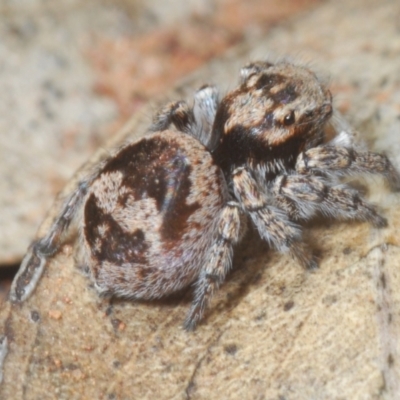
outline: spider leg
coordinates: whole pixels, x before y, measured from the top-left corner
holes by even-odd
[[[163,131],[169,128],[172,123],[178,130],[186,133],[191,134],[194,123],[194,118],[193,111],[185,101],[177,101],[175,102],[171,102],[167,104],[157,112],[153,120],[150,130],[154,132],[159,131]]]
[[[185,330],[193,330],[201,318],[213,294],[223,282],[231,267],[233,251],[233,245],[239,241],[241,228],[241,214],[239,206],[233,202],[229,202],[222,211],[218,225],[218,235],[215,242],[210,251],[208,261],[202,270],[196,283],[195,297],[184,324]]]
[[[384,155],[371,152],[358,152],[352,148],[340,147],[327,145],[312,148],[303,152],[298,156],[296,164],[296,171],[301,174],[315,173],[324,175],[337,176],[343,176],[353,174],[367,173],[374,174],[381,174],[387,179],[393,191],[400,191],[400,174],[393,166],[389,159]]]
[[[211,150],[216,146],[218,138],[217,131],[213,132],[213,126],[216,113],[219,102],[219,95],[216,87],[206,85],[199,89],[194,96],[194,101],[193,112],[195,121],[195,125],[193,135],[199,139],[201,143]]]
[[[56,252],[62,241],[63,234],[67,231],[70,224],[76,214],[76,212],[87,191],[89,181],[81,181],[75,190],[64,202],[60,212],[53,222],[45,236],[35,241],[30,247],[22,262],[18,272],[13,282],[10,292],[10,299],[14,302],[21,302],[27,299],[33,291],[43,271],[48,258]]]
[[[301,227],[288,218],[287,214],[279,208],[269,205],[263,191],[247,169],[241,167],[235,169],[233,173],[233,187],[235,195],[242,205],[256,227],[261,237],[276,248],[279,252],[286,253],[288,252],[304,266],[309,269],[313,269],[317,268],[317,264],[311,253],[301,241]]]
[[[205,146],[209,149],[215,148],[218,137],[213,133],[212,129],[218,103],[218,92],[215,87],[206,85],[199,89],[195,94],[193,108],[190,108],[188,104],[184,101],[170,102],[158,112],[153,120],[153,123],[150,129],[152,131],[162,131],[168,129],[172,123],[179,131],[186,133],[195,137]]]
[[[275,196],[278,206],[283,208],[294,219],[301,219],[306,220],[312,217],[318,212],[334,218],[349,219],[367,221],[378,227],[383,227],[387,225],[386,219],[379,215],[374,206],[363,199],[358,192],[347,185],[343,184],[331,186],[327,183],[325,179],[319,176],[288,175],[278,177],[273,184],[272,191]]]

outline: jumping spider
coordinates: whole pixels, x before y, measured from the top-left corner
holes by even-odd
[[[317,268],[316,260],[303,244],[301,222],[320,214],[334,218],[370,221],[376,228],[386,226],[386,220],[354,189],[339,180],[342,176],[359,173],[382,174],[394,190],[400,190],[400,176],[385,155],[356,150],[351,133],[343,131],[328,139],[326,131],[333,112],[331,94],[309,69],[288,63],[255,62],[242,69],[240,85],[219,101],[216,87],[204,86],[195,94],[193,107],[182,101],[167,104],[156,116],[148,135],[122,147],[83,179],[67,199],[47,234],[32,245],[14,282],[11,298],[15,301],[23,301],[32,291],[48,258],[59,248],[63,235],[76,215],[79,223],[81,261],[88,266],[98,291],[127,298],[148,299],[160,298],[195,282],[194,300],[185,323],[186,329],[193,329],[200,320],[213,293],[223,282],[232,265],[233,246],[241,239],[247,220],[251,220],[261,237],[280,252],[290,254],[306,268]]]

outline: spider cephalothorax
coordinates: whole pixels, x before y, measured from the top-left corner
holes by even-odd
[[[324,139],[323,128],[332,113],[332,105],[330,92],[322,86],[313,73],[307,69],[288,64],[255,63],[250,65],[242,70],[242,84],[224,98],[216,114],[214,125],[214,134],[219,137],[218,147],[214,150],[214,157],[228,175],[235,166],[246,165],[265,170],[268,174],[273,175],[283,170],[293,169],[297,155],[304,150],[322,143]]]
[[[385,155],[357,150],[350,132],[342,131],[328,139],[326,128],[332,114],[332,99],[329,91],[309,69],[288,63],[257,62],[242,68],[241,84],[219,101],[217,89],[205,85],[195,94],[193,108],[183,101],[170,103],[157,113],[148,135],[124,146],[99,165],[75,186],[46,235],[33,243],[14,282],[10,298],[15,301],[23,301],[32,291],[48,259],[62,243],[62,236],[73,219],[77,219],[80,235],[79,246],[82,262],[89,267],[98,292],[133,298],[151,299],[164,296],[194,282],[196,289],[193,303],[184,326],[192,330],[200,319],[213,293],[224,280],[231,267],[234,245],[241,239],[247,219],[251,221],[262,238],[282,253],[289,253],[308,269],[317,267],[314,257],[303,243],[301,222],[320,215],[336,218],[370,221],[376,227],[385,226],[386,220],[354,189],[338,180],[346,174],[373,173],[384,175],[394,190],[400,190],[400,176]]]

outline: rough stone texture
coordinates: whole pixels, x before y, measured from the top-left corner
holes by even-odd
[[[397,399],[400,392],[399,346],[400,328],[400,282],[399,195],[388,193],[380,180],[375,178],[368,197],[378,203],[390,222],[389,228],[377,231],[367,224],[319,221],[310,225],[305,236],[320,254],[320,270],[307,274],[294,262],[269,250],[256,236],[250,235],[236,253],[234,271],[215,297],[207,317],[194,333],[183,332],[181,325],[191,299],[190,290],[165,301],[143,303],[99,298],[82,272],[74,265],[71,246],[67,244],[48,266],[33,296],[21,306],[5,305],[0,313],[1,329],[8,342],[0,398],[12,399],[145,399],[149,398],[170,399]],[[372,147],[387,151],[399,164],[400,30],[398,22],[400,3],[392,1],[341,0],[325,3],[302,17],[278,27],[259,43],[246,43],[188,79],[168,97],[184,97],[202,81],[220,82],[225,89],[236,84],[239,66],[249,60],[270,54],[292,54],[304,61],[312,61],[315,67],[330,78],[338,106]],[[117,139],[143,134],[146,119],[136,117]]]
[[[55,195],[74,171],[98,146],[105,134],[103,127],[117,116],[116,106],[111,100],[96,95],[93,91],[93,74],[81,54],[78,38],[82,36],[82,25],[77,22],[90,13],[90,7],[80,8],[78,14],[71,13],[70,9],[76,5],[74,1],[64,1],[58,8],[44,5],[40,6],[37,1],[25,2],[2,3],[0,7],[0,53],[1,63],[0,86],[2,97],[0,104],[0,153],[2,177],[0,188],[1,194],[0,231],[0,264],[11,264],[19,261],[43,215],[44,210],[49,208]],[[99,29],[107,29],[106,9],[96,19]],[[120,15],[111,14],[110,9],[108,19],[115,20],[121,19]]]

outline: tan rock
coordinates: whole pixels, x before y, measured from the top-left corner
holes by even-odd
[[[48,265],[33,296],[21,305],[6,304],[0,315],[3,348],[7,350],[3,365],[3,383],[0,387],[0,399],[72,399],[77,398],[102,399],[399,399],[400,275],[397,271],[400,257],[399,238],[399,196],[388,193],[378,179],[370,188],[370,198],[379,203],[389,221],[389,228],[378,231],[367,224],[318,221],[307,227],[305,238],[320,253],[320,269],[312,273],[305,272],[291,260],[272,251],[254,235],[249,235],[236,253],[233,272],[215,297],[205,319],[193,334],[183,331],[181,325],[191,299],[191,290],[172,299],[154,302],[133,302],[100,298],[80,269],[75,265],[70,251],[60,252]],[[398,117],[400,46],[397,21],[400,7],[396,2],[353,1],[325,2],[312,12],[276,29],[259,43],[247,43],[185,81],[169,98],[186,96],[201,82],[221,82],[225,88],[236,84],[239,67],[249,60],[271,53],[302,55],[302,59],[315,60],[322,73],[330,74],[338,105],[344,104],[350,120],[371,146],[399,155]],[[142,135],[146,119],[135,118],[117,140],[121,140],[129,132]],[[340,87],[352,88],[341,94]]]

